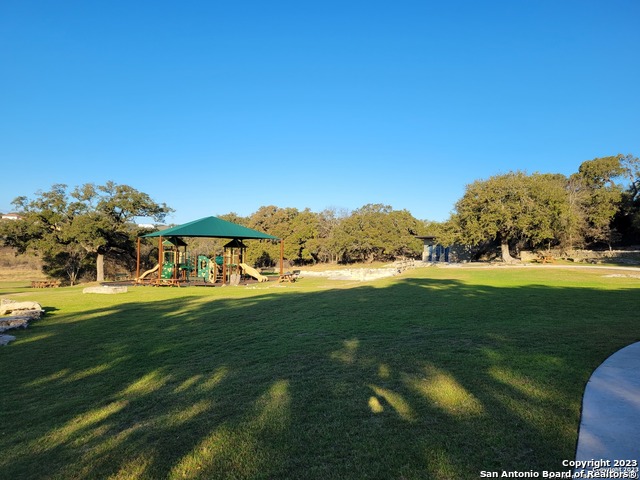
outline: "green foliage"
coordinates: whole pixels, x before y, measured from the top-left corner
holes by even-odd
[[[48,276],[55,278],[67,278],[72,286],[76,283],[80,275],[85,272],[90,270],[95,261],[88,257],[86,251],[77,244],[72,243],[64,247],[44,254],[42,271]]]
[[[535,248],[556,245],[567,248],[598,242],[613,243],[618,233],[611,227],[613,218],[621,211],[622,201],[625,197],[629,218],[634,218],[638,211],[632,198],[636,197],[639,185],[631,172],[637,172],[638,161],[633,157],[619,155],[594,159],[581,164],[578,172],[568,178],[558,174],[527,174],[523,172],[511,172],[475,182],[467,186],[464,196],[456,203],[456,211],[451,220],[459,241],[465,244],[476,245],[489,241],[496,241],[501,245],[503,260],[511,260],[509,249],[517,244]],[[624,198],[622,184],[617,182],[625,175],[632,178],[631,186]]]
[[[578,169],[578,173],[584,181],[585,185],[589,188],[596,189],[604,187],[606,185],[614,185],[614,180],[620,177],[626,172],[621,162],[623,156],[619,155],[599,158],[583,162]]]
[[[133,256],[138,229],[132,222],[137,217],[150,217],[159,222],[172,210],[164,204],[155,203],[148,195],[128,186],[108,182],[102,186],[86,184],[68,192],[65,184],[55,184],[48,192],[38,192],[35,198],[30,200],[26,197],[18,197],[13,203],[23,216],[23,220],[3,224],[0,232],[6,245],[16,247],[19,252],[32,251],[37,253],[43,258],[45,271],[56,277],[67,276],[72,285],[91,259],[95,265],[97,281],[104,280],[103,260],[106,253],[115,256]]]
[[[285,252],[285,258],[295,262],[298,255],[298,248],[289,241],[293,235],[292,224],[294,220],[300,213],[296,208],[280,208],[272,205],[262,207],[248,218],[247,227],[273,235],[284,240]],[[274,265],[279,261],[280,255],[280,246],[278,242],[264,241],[259,244],[258,248],[251,248],[248,252],[248,261],[257,266],[270,266]]]
[[[456,205],[456,214],[454,218],[461,243],[478,244],[489,239],[498,241],[502,246],[503,260],[510,261],[509,244],[519,240],[525,240],[537,245],[554,238],[555,233],[560,223],[559,214],[563,209],[563,200],[561,178],[548,175],[528,175],[522,172],[511,172],[507,174],[494,176],[484,181],[477,181],[468,186],[463,197]]]
[[[400,257],[414,257],[420,254],[423,243],[414,237],[424,229],[424,225],[413,217],[407,210],[395,211],[390,206],[378,205],[367,205],[347,215],[332,208],[316,214],[308,209],[300,211],[294,208],[280,208],[273,206],[262,207],[249,218],[247,226],[284,239],[284,255],[286,259],[298,265],[318,262],[339,261],[344,262],[390,260]],[[248,260],[259,266],[268,266],[276,263],[280,255],[280,247],[277,243],[263,242],[256,248],[248,249]]]
[[[539,247],[553,243],[558,243],[558,239],[573,228],[572,223],[574,218],[568,200],[566,190],[567,179],[563,175],[555,174],[533,174],[528,179],[528,194],[531,200],[530,205],[522,222],[523,230],[523,237],[534,247]]]
[[[620,156],[622,164],[624,168],[626,178],[629,182],[628,188],[623,191],[620,210],[616,213],[615,224],[616,227],[624,237],[626,243],[634,244],[636,245],[640,243],[640,159],[631,155]]]
[[[625,168],[622,162],[623,156],[617,156],[605,157],[583,162],[580,166],[577,175],[579,188],[584,191],[579,206],[581,216],[583,220],[583,227],[582,232],[586,242],[604,242],[610,244],[614,233],[611,228],[611,221],[620,208],[622,200],[623,189],[621,185],[614,182],[625,174]]]
[[[291,222],[290,230],[291,232],[285,245],[288,249],[287,251],[293,253],[296,260],[301,263],[317,262],[318,254],[320,243],[319,233],[320,227],[320,218],[318,214],[311,212],[308,208],[297,214]]]
[[[391,206],[379,204],[368,204],[355,211],[341,222],[335,234],[336,246],[344,259],[348,261],[363,261],[370,262],[380,260],[384,261],[407,256],[418,256],[422,249],[422,242],[415,238],[423,226],[407,210],[394,211]]]

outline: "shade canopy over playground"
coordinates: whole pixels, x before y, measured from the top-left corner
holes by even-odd
[[[169,238],[171,247],[186,246],[184,242],[179,239],[183,237],[219,238],[232,239],[231,243],[225,246],[225,258],[227,262],[223,264],[223,279],[227,274],[227,267],[237,270],[240,266],[245,272],[249,271],[261,279],[262,275],[256,275],[256,271],[251,267],[243,263],[245,246],[241,240],[280,240],[280,273],[283,274],[283,241],[277,237],[230,222],[216,217],[211,216],[180,225],[144,235],[143,237],[156,237],[159,241],[159,266],[145,273],[143,277],[149,272],[154,271],[158,272],[157,284],[160,284],[162,275],[166,275],[165,270],[170,269],[171,279],[165,279],[164,284],[170,281],[174,284],[179,285],[178,270],[182,271],[184,275],[188,275],[185,270],[193,271],[192,265],[184,266],[180,256],[176,252],[172,262],[166,263],[163,259],[163,246]],[[138,247],[136,281],[140,282],[140,238],[138,238]],[[239,246],[230,244],[237,241]],[[183,256],[187,255],[185,250]],[[161,263],[164,267],[160,268]]]
[[[210,216],[174,227],[144,235],[144,237],[199,237],[218,238],[241,239],[264,239],[279,240],[277,237],[255,230],[212,216]]]

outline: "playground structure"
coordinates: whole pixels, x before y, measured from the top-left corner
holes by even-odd
[[[202,254],[192,255],[188,250],[188,244],[179,238],[172,237],[162,241],[161,263],[142,273],[137,279],[136,283],[141,284],[149,283],[167,285],[178,285],[188,283],[223,284],[238,285],[244,276],[252,277],[260,282],[269,281],[267,277],[245,263],[246,246],[238,240],[233,240],[224,246],[223,254],[211,257]],[[159,279],[152,275],[160,270]]]
[[[201,278],[204,282],[215,283],[222,279],[221,275],[222,259],[221,255],[214,258],[210,258],[205,255],[198,255],[197,260],[197,278]]]
[[[180,226],[149,234],[144,237],[158,237],[158,252],[159,264],[140,274],[140,237],[138,241],[138,260],[136,284],[166,285],[197,284],[208,284],[237,285],[249,276],[259,282],[269,281],[267,277],[246,263],[246,252],[247,246],[243,243],[243,239],[280,240],[274,237],[212,216],[203,219]],[[231,241],[224,245],[222,255],[212,256],[191,254],[183,237],[231,238]],[[280,269],[282,275],[283,261],[281,257]],[[282,241],[280,241],[282,258]]]
[[[194,271],[194,266],[188,253],[186,242],[176,237],[170,237],[162,242],[162,255],[160,256],[162,265],[161,278],[170,283],[174,281],[188,281],[192,272]]]
[[[243,275],[252,277],[260,282],[268,281],[268,277],[261,274],[255,269],[245,263],[246,250],[247,248],[243,242],[235,238],[224,246],[223,262],[222,269],[222,277],[232,285],[237,285],[240,281]]]

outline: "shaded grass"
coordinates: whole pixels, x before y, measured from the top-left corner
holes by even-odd
[[[0,352],[0,478],[478,478],[480,470],[562,470],[560,461],[573,458],[583,390],[590,374],[611,352],[640,339],[637,317],[638,279],[603,277],[604,272],[542,269],[420,269],[395,278],[362,284],[306,279],[294,285],[203,289],[135,288],[127,295],[83,295],[78,287],[29,292],[29,298],[41,302],[49,313]]]

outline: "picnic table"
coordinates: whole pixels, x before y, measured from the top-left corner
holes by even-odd
[[[177,278],[165,278],[157,279],[158,278],[151,280],[151,285],[156,286],[171,286],[171,287],[175,286],[180,287],[180,284],[181,280]]]
[[[295,270],[292,272],[286,272],[279,276],[279,281],[280,283],[285,282],[294,283],[297,279],[300,273],[300,270]]]
[[[540,261],[542,264],[549,263],[554,263],[555,261],[554,257],[550,255],[542,255],[540,259]]]
[[[55,288],[60,287],[61,283],[60,280],[46,280],[42,281],[32,281],[31,284],[31,288]]]

